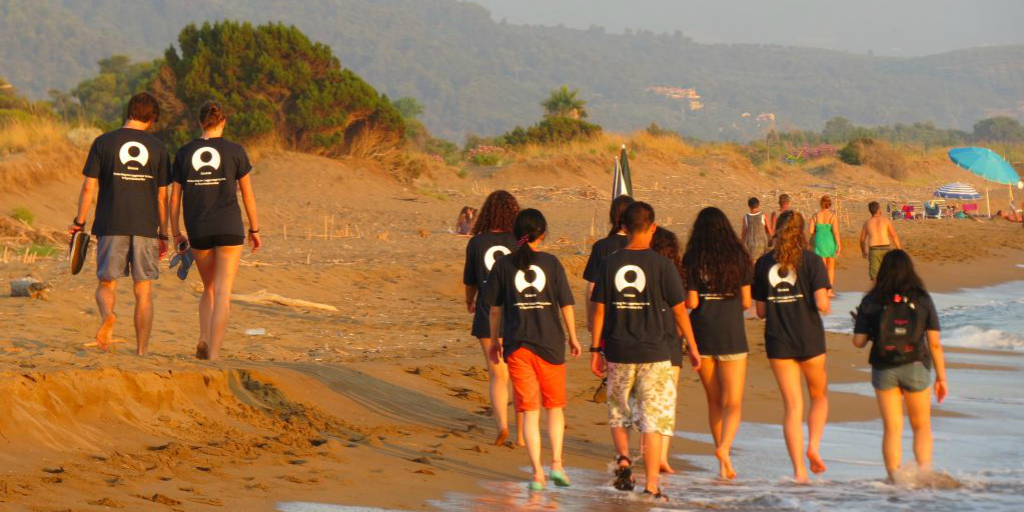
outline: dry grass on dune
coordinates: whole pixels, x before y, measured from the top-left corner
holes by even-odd
[[[29,120],[16,120],[0,124],[0,155],[6,155],[19,153],[41,147],[49,147],[68,144],[68,137],[69,127],[57,120],[37,117]]]
[[[95,136],[99,135],[99,130],[91,127],[71,127],[57,120],[48,118],[35,118],[25,121],[16,121],[0,124],[0,191],[17,191],[26,189],[44,182],[76,175],[80,170],[85,157],[85,152]]]

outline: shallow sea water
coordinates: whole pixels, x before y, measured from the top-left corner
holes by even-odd
[[[575,486],[532,493],[526,489],[527,467],[520,482],[481,482],[479,494],[452,493],[430,504],[443,511],[554,511],[567,512],[666,511],[671,510],[745,512],[793,511],[880,512],[1024,512],[1024,283],[1009,284],[934,296],[943,322],[944,343],[949,345],[1002,350],[1007,354],[947,354],[949,361],[996,366],[999,370],[949,369],[951,396],[939,408],[966,414],[963,418],[933,417],[935,444],[933,467],[941,476],[936,485],[917,487],[885,484],[881,453],[881,421],[827,425],[822,450],[830,471],[808,485],[796,485],[789,480],[791,472],[780,425],[743,423],[732,455],[740,478],[727,484],[713,478],[718,464],[711,456],[686,456],[680,458],[705,470],[665,477],[662,490],[672,498],[669,504],[654,504],[637,494],[617,492],[610,487],[611,473],[568,468]],[[861,300],[858,293],[842,293],[834,306],[835,313],[825,321],[830,330],[848,332],[853,328],[848,313]],[[281,503],[281,512],[385,512],[377,509],[306,503]],[[866,372],[864,382],[831,386],[835,390],[873,395]],[[913,467],[912,439],[906,423],[903,447],[905,466]],[[677,432],[678,436],[708,442],[710,435]]]

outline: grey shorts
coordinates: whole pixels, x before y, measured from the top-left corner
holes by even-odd
[[[872,385],[877,390],[885,391],[898,387],[903,391],[915,393],[926,390],[931,386],[931,371],[922,362],[914,362],[899,366],[887,368],[872,368]]]
[[[119,278],[130,276],[136,281],[146,281],[158,279],[159,247],[159,239],[137,236],[113,235],[98,237],[97,249],[97,277],[104,281],[113,281]]]

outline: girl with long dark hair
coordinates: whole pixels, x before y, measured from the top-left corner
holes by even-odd
[[[726,215],[719,208],[709,207],[701,211],[694,222],[683,258],[687,296],[687,307],[691,309],[690,318],[702,359],[699,375],[706,394],[709,413],[709,424],[716,449],[715,453],[720,465],[720,478],[733,480],[736,475],[731,463],[731,447],[739,427],[748,353],[743,314],[751,305],[752,266],[750,256],[742,241],[738,238]]]
[[[601,262],[609,255],[625,247],[627,243],[627,235],[622,223],[622,216],[627,207],[636,201],[628,195],[621,195],[612,200],[609,213],[610,230],[606,237],[594,243],[583,273],[583,277],[587,284],[585,299],[587,319],[586,317],[587,329],[593,334],[592,330],[593,316],[595,305],[590,299],[596,282],[598,278],[598,272]]]
[[[490,358],[491,338],[489,309],[482,299],[485,295],[488,276],[498,258],[512,253],[517,247],[517,239],[512,233],[514,223],[520,209],[515,197],[507,191],[497,190],[487,196],[471,232],[472,236],[467,245],[463,279],[465,287],[465,299],[468,312],[474,315],[471,334],[478,339],[488,367],[490,382],[490,398],[498,432],[494,445],[504,445],[509,436],[508,421],[508,392],[509,380],[508,367],[504,362],[492,363]],[[525,445],[522,432],[518,427],[521,423],[522,414],[516,414],[517,444],[521,446]]]
[[[795,480],[802,483],[808,480],[803,450],[803,396],[801,374],[807,383],[811,404],[807,422],[809,438],[806,454],[812,472],[819,474],[828,470],[820,454],[820,444],[828,414],[827,381],[825,366],[825,333],[821,316],[830,312],[828,275],[821,257],[808,249],[804,217],[799,213],[788,209],[778,217],[775,249],[757,260],[752,293],[758,316],[765,319],[765,348],[783,398],[785,411],[784,432],[787,448],[793,467]]]
[[[902,430],[905,405],[914,434],[914,453],[920,475],[930,470],[933,443],[931,429],[931,368],[935,369],[934,393],[940,404],[948,394],[943,350],[940,341],[940,324],[935,305],[915,270],[910,255],[896,248],[883,257],[874,286],[863,299],[857,310],[853,342],[856,347],[862,348],[872,341],[869,361],[872,367],[872,382],[883,420],[884,432],[882,447],[884,461],[890,482],[895,483],[902,461]]]
[[[515,411],[524,415],[521,425],[533,473],[530,490],[544,490],[546,480],[541,462],[540,408],[547,410],[552,459],[550,477],[557,486],[566,486],[570,484],[563,467],[562,448],[565,426],[563,409],[566,404],[566,331],[569,336],[570,353],[573,358],[580,356],[581,348],[576,336],[572,294],[564,268],[556,257],[538,250],[547,233],[547,223],[542,213],[534,209],[525,209],[517,215],[514,230],[518,247],[514,253],[497,260],[489,277],[485,300],[490,306],[491,343],[489,356],[492,364],[507,363],[514,390]]]
[[[208,101],[200,108],[198,119],[203,135],[179,149],[174,162],[174,179],[170,200],[170,211],[172,231],[179,254],[191,250],[204,285],[204,291],[199,305],[200,331],[196,352],[197,358],[215,360],[219,358],[228,320],[231,294],[246,239],[255,253],[261,246],[259,223],[250,172],[252,167],[243,147],[222,137],[228,119],[217,102]],[[239,189],[249,223],[248,238],[244,231],[237,195]],[[187,237],[180,232],[179,217],[183,213]]]

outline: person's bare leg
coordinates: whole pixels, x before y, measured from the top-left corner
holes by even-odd
[[[479,342],[485,358],[489,374],[489,389],[492,408],[492,414],[495,419],[498,432],[494,445],[500,446],[505,444],[509,436],[508,417],[508,396],[509,376],[507,363],[502,362],[495,364],[490,360],[489,353],[491,342],[491,338],[479,338]],[[517,413],[517,418],[521,417]]]
[[[644,458],[646,478],[645,489],[652,493],[659,493],[661,445],[665,436],[656,432],[645,432],[642,434],[645,446]]]
[[[914,393],[904,393],[904,397],[910,422],[914,435],[914,452],[919,474],[924,474],[930,472],[933,447],[933,440],[930,417],[931,405],[931,387],[926,390]]]
[[[718,363],[718,378],[721,394],[722,422],[720,440],[716,449],[716,456],[720,464],[720,478],[732,480],[736,477],[736,473],[731,463],[731,447],[739,428],[741,420],[741,413],[747,363],[746,359],[731,361],[723,361]]]
[[[660,468],[662,473],[672,474],[676,473],[669,463],[669,456],[671,440],[673,436],[664,436],[662,446],[661,463]],[[678,388],[681,367],[672,367],[673,377],[673,385]]]
[[[540,410],[524,411],[524,422],[522,426],[526,443],[527,451],[533,472],[533,481],[544,484],[546,481],[541,460],[542,443],[540,429]]]
[[[826,265],[830,286],[834,287],[836,269],[835,271],[836,263],[835,258],[825,258],[824,261]],[[831,287],[828,292],[830,297],[834,297],[835,295],[834,291]]]
[[[208,359],[217,361],[223,343],[230,311],[231,293],[244,246],[238,246],[222,246],[214,249],[216,261],[214,282],[213,307],[210,319],[208,349]]]
[[[629,448],[629,430],[621,427],[611,427],[611,434],[614,447],[616,451],[617,457],[630,457]],[[624,466],[628,465],[623,461],[619,465]]]
[[[769,359],[770,363],[784,401],[784,418],[783,423],[785,440],[794,471],[794,479],[799,483],[804,483],[808,481],[803,452],[803,430],[802,426],[803,406],[803,394],[800,377],[800,366],[798,362],[791,359]]]
[[[890,483],[895,483],[896,474],[901,465],[902,455],[902,448],[901,443],[903,423],[903,397],[898,387],[887,390],[875,390],[876,396],[883,422],[884,429],[882,447],[884,463]]]
[[[111,281],[99,280],[95,294],[95,298],[101,317],[101,325],[98,329],[95,336],[95,340],[98,347],[103,350],[108,351],[112,349],[113,331],[115,326],[116,320],[114,313],[114,309],[116,301],[116,281]]]
[[[718,372],[718,362],[712,358],[703,358],[701,362],[701,367],[698,373],[705,391],[708,407],[708,422],[710,431],[716,448],[720,445],[722,422],[722,398],[720,384],[717,376]]]
[[[806,380],[811,403],[807,421],[808,425],[808,445],[807,456],[810,462],[811,471],[816,474],[827,472],[827,467],[820,455],[820,444],[827,421],[829,405],[827,395],[827,374],[825,366],[825,355],[821,355],[800,363],[800,366]]]
[[[564,412],[562,408],[553,408],[547,410],[548,420],[548,432],[552,453],[551,471],[564,471],[563,460],[563,451],[565,424]],[[524,422],[527,421],[524,414]],[[569,480],[567,474],[565,479]]]
[[[211,321],[214,303],[216,266],[216,258],[213,250],[198,250],[193,248],[194,263],[199,273],[204,286],[204,290],[199,303],[199,336],[196,349],[196,357],[200,359],[208,359]]]
[[[152,281],[135,281],[134,286],[135,304],[134,321],[137,343],[137,355],[145,355],[148,348],[148,342],[151,332],[153,320],[153,309],[151,292],[152,290]]]

